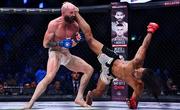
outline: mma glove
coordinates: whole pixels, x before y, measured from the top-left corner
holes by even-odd
[[[159,27],[160,26],[156,23],[152,22],[151,21],[147,27],[147,32],[152,33],[154,33]]]
[[[61,41],[59,41],[59,46],[61,47],[68,48],[72,48],[73,46],[72,47],[73,43],[73,40],[71,38],[67,38]]]

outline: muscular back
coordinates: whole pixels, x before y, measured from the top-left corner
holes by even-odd
[[[43,44],[46,49],[47,47],[47,43],[53,41],[58,41],[62,40],[66,38],[71,38],[73,34],[79,31],[79,27],[77,23],[78,22],[75,22],[71,24],[69,24],[65,23],[64,19],[62,17],[58,17],[60,18],[57,18],[51,21],[50,22],[48,26],[48,28],[45,34]],[[57,48],[61,48],[59,47],[54,47]]]

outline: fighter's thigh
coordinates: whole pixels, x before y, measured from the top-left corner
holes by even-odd
[[[77,72],[83,72],[84,73],[90,70],[92,70],[92,69],[91,65],[90,65],[84,61],[84,60],[79,57],[72,55],[72,57],[70,61],[66,66],[66,67],[72,71]]]
[[[48,58],[47,67],[47,73],[46,77],[55,78],[53,77],[57,74],[56,73],[58,70],[60,66],[59,60],[58,56],[54,55],[55,56],[52,56]]]

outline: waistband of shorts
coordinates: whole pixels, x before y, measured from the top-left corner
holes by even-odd
[[[62,51],[67,50],[69,49],[63,48],[49,48],[49,51]]]

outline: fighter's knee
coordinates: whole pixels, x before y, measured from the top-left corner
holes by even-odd
[[[84,73],[92,74],[94,70],[95,69],[91,66],[89,65],[84,69]]]

